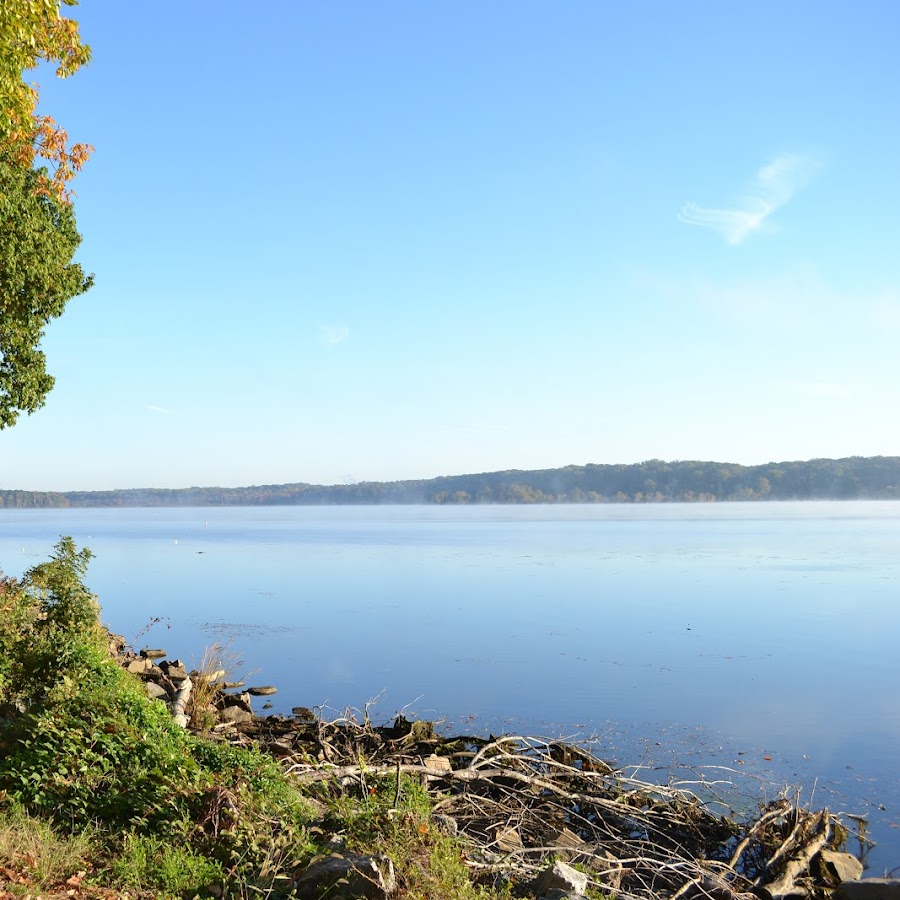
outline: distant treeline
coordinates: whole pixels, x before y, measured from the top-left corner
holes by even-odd
[[[900,457],[854,457],[838,460],[822,459],[749,466],[713,462],[652,460],[637,464],[568,466],[563,468],[529,471],[519,470],[396,482],[368,482],[327,486],[300,483],[236,488],[134,489],[106,491],[46,492],[0,490],[0,507],[21,508],[377,504],[564,503],[618,503],[900,498]]]

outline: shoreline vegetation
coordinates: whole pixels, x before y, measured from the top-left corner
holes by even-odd
[[[191,897],[404,898],[622,898],[626,900],[785,900],[797,897],[823,898],[861,884],[866,841],[864,819],[808,808],[790,789],[764,801],[754,780],[728,769],[683,770],[664,781],[640,780],[641,768],[616,768],[577,744],[519,736],[438,736],[431,722],[409,721],[399,713],[390,725],[373,725],[369,707],[329,720],[298,706],[290,717],[254,715],[249,698],[275,693],[271,685],[248,689],[227,670],[234,658],[214,646],[195,672],[149,648],[136,651],[101,627],[97,600],[83,584],[91,553],[63,537],[52,558],[19,578],[0,581],[0,896],[107,898]],[[858,839],[858,855],[846,851]]]
[[[851,500],[900,499],[900,457],[881,456],[782,462],[751,466],[715,462],[651,460],[636,464],[593,464],[542,470],[520,470],[387,482],[362,482],[329,486],[300,483],[229,488],[216,487],[160,488],[56,492],[0,489],[0,508],[66,508],[297,505],[424,504],[436,505],[471,504],[629,503],[794,500]]]

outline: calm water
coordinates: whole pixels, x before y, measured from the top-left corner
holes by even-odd
[[[372,715],[386,721],[399,709],[445,720],[446,731],[508,731],[596,738],[600,752],[623,763],[725,765],[802,787],[806,799],[869,816],[879,848],[870,858],[872,875],[900,864],[900,502],[621,506],[459,507],[354,507],[40,511],[0,510],[0,557],[8,574],[18,574],[47,556],[60,534],[69,534],[96,553],[87,582],[100,597],[106,624],[131,639],[155,616],[166,620],[136,640],[137,646],[160,646],[196,665],[206,644],[231,638],[241,651],[248,683],[276,683],[275,712],[294,706],[359,707],[381,694]]]

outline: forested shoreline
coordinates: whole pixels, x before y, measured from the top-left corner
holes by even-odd
[[[399,481],[327,485],[299,483],[228,488],[218,487],[162,488],[59,492],[0,490],[0,508],[167,507],[196,506],[414,504],[627,503],[855,499],[900,499],[900,457],[881,456],[782,462],[752,466],[704,461],[673,461],[651,460],[636,464],[592,464],[541,470],[516,470]]]

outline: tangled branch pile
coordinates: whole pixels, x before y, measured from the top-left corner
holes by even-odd
[[[331,723],[308,716],[262,719],[246,731],[286,760],[290,775],[303,785],[331,783],[365,792],[376,780],[395,779],[398,795],[402,776],[420,777],[433,798],[435,817],[465,841],[467,864],[481,883],[528,882],[553,859],[568,861],[589,874],[591,886],[624,898],[762,898],[777,900],[791,896],[826,896],[839,881],[858,877],[863,868],[855,856],[841,851],[849,834],[840,820],[826,809],[811,812],[784,794],[769,803],[750,802],[733,780],[739,773],[715,769],[723,777],[712,780],[702,770],[689,780],[657,784],[612,767],[579,745],[524,737],[481,738],[436,736],[431,723],[398,717],[392,727],[377,727],[348,715]]]

